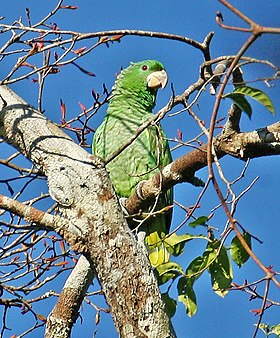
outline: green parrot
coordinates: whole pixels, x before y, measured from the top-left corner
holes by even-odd
[[[168,78],[164,67],[160,62],[153,60],[147,60],[141,62],[133,63],[119,74],[112,90],[112,94],[106,115],[102,123],[95,132],[93,143],[93,154],[106,161],[111,155],[130,140],[142,124],[153,118],[152,110],[154,106],[158,89],[166,86]],[[139,183],[151,177],[172,161],[169,145],[160,124],[152,124],[146,129],[124,150],[106,165],[107,170],[117,195],[121,198],[127,198],[135,192]],[[129,227],[145,233],[145,242],[152,266],[156,267],[168,261],[170,255],[163,240],[169,231],[171,219],[172,208],[165,208],[173,203],[173,191],[171,189],[159,195],[155,202],[152,202],[148,210],[142,210],[142,214],[128,219]]]

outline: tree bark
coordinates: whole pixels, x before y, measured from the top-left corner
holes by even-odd
[[[54,200],[58,202],[62,216],[70,223],[67,231],[62,227],[57,231],[70,244],[72,249],[85,255],[90,265],[96,272],[108,303],[117,329],[121,337],[145,337],[158,338],[175,337],[168,317],[165,312],[157,282],[150,265],[143,243],[137,242],[128,227],[103,164],[85,151],[61,130],[5,86],[0,86],[2,109],[0,113],[0,135],[5,141],[18,149],[38,167],[43,171],[48,180],[50,194]],[[54,309],[52,317],[56,322],[48,323],[46,337],[57,337],[56,325],[68,325],[62,316],[58,316]],[[61,337],[69,337],[70,331],[66,329]]]
[[[45,338],[53,338],[51,337],[59,338],[70,337],[72,328],[78,318],[79,310],[86,292],[94,277],[94,273],[89,264],[88,260],[83,256],[81,256],[66,282],[56,304],[48,317]]]

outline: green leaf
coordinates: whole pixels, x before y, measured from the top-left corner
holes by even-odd
[[[186,311],[189,317],[191,317],[195,314],[197,310],[196,297],[195,293],[192,287],[193,282],[189,278],[183,277],[179,280],[177,287],[178,291],[178,300],[184,304],[186,308]]]
[[[174,315],[176,311],[177,303],[177,301],[170,297],[168,293],[166,292],[161,294],[163,300],[165,304],[165,310],[169,317],[170,318],[172,318]]]
[[[275,325],[271,326],[268,324],[261,323],[259,326],[259,327],[267,337],[273,334],[277,336],[278,337],[280,337],[280,324]],[[255,326],[258,324],[254,324]]]
[[[243,86],[237,88],[232,92],[236,93],[241,94],[248,96],[257,101],[261,104],[267,109],[274,115],[275,115],[275,110],[273,104],[271,100],[267,95],[267,94],[260,90],[249,86]]]
[[[178,264],[174,262],[167,262],[156,267],[155,272],[157,276],[158,281],[160,285],[165,283],[170,280],[175,278],[179,275],[184,274],[184,272],[181,266]]]
[[[232,240],[230,249],[230,253],[232,258],[236,264],[240,267],[248,260],[250,256],[244,248],[237,236],[235,236]],[[247,244],[251,249],[251,237],[249,233],[245,232],[242,235],[242,236]]]
[[[228,98],[232,99],[237,106],[241,109],[242,109],[250,118],[252,114],[252,110],[250,105],[247,101],[244,96],[247,96],[257,101],[261,104],[267,109],[274,115],[275,115],[275,109],[271,100],[264,92],[258,89],[248,86],[242,86],[237,88],[232,92],[224,95],[223,94],[223,98]]]
[[[210,265],[208,270],[211,276],[212,287],[216,294],[223,297],[228,293],[228,289],[231,284],[233,276],[232,272],[232,268],[228,257],[226,248],[223,245],[218,254],[218,250],[221,245],[219,241],[215,241],[208,244],[209,251],[213,250],[212,254],[214,253],[216,254],[216,258]]]
[[[204,255],[206,256],[200,256],[195,258],[189,265],[186,270],[186,274],[188,278],[192,278],[194,283],[194,280],[198,279],[200,276],[204,271],[207,265],[208,261],[208,256]]]
[[[180,277],[177,287],[178,291],[178,300],[184,304],[186,308],[186,311],[189,317],[192,317],[196,313],[197,309],[196,300],[196,296],[193,287],[194,282],[198,279],[205,270],[208,261],[208,257],[204,256],[197,257],[191,262],[186,270],[186,277]]]
[[[206,225],[204,224],[208,221],[208,217],[206,216],[202,216],[198,217],[195,221],[189,223],[188,225],[194,228],[197,226],[202,225]]]
[[[199,256],[194,259],[189,265],[186,270],[186,274],[188,278],[192,278],[193,282],[201,276],[201,275],[208,267],[211,264],[215,261],[217,257],[217,253],[215,252],[213,246],[212,248],[213,243],[217,243],[217,241],[211,241],[207,246],[206,250],[205,251],[202,256]]]
[[[167,236],[164,240],[165,246],[169,253],[170,253],[175,256],[178,256],[183,252],[185,243],[193,239],[201,238],[204,239],[208,240],[209,239],[205,236],[201,235],[194,235],[188,234],[178,235],[175,233],[174,233],[169,236]]]
[[[275,334],[277,337],[280,337],[280,324],[276,324],[278,325],[271,326],[271,333]]]
[[[229,98],[243,111],[247,114],[250,119],[252,114],[252,109],[249,103],[246,99],[243,94],[233,92],[231,93],[230,93],[223,95],[223,98]]]

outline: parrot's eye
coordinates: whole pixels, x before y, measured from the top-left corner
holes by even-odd
[[[145,71],[149,68],[148,67],[147,65],[143,65],[142,68],[143,71]]]

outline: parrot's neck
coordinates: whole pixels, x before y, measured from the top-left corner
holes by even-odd
[[[148,113],[152,113],[152,109],[154,108],[155,104],[156,96],[156,92],[151,92],[147,90],[135,90],[131,91],[126,89],[116,87],[112,93],[112,97],[110,101],[109,108],[112,107],[117,108],[128,113],[128,111],[133,110],[135,115],[138,111],[139,116]]]

